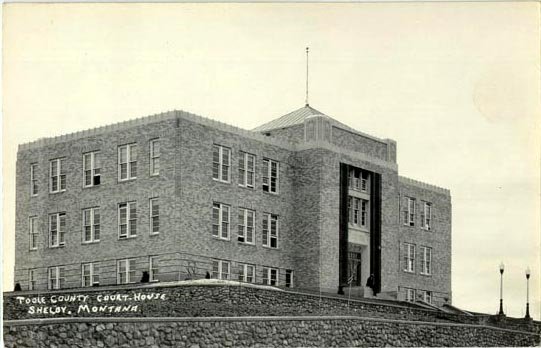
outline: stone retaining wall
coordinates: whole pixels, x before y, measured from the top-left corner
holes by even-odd
[[[541,334],[541,326],[539,322],[495,316],[471,316],[447,313],[440,311],[420,308],[406,304],[357,300],[351,300],[348,307],[348,299],[284,291],[245,286],[206,285],[150,284],[141,286],[97,288],[57,291],[50,291],[46,293],[32,292],[21,292],[4,294],[4,320],[70,317],[219,317],[242,316],[300,316],[323,315],[331,316],[342,315],[413,321],[440,322],[493,326]],[[58,299],[62,296],[88,296],[84,301],[62,302],[50,303],[53,296]],[[16,298],[21,296],[27,299],[40,298],[41,304],[27,304]],[[53,309],[59,313],[36,313],[38,307]],[[119,296],[127,299],[119,301],[104,301],[105,296]],[[34,313],[30,313],[30,307],[34,305]]]
[[[9,348],[42,347],[68,348],[75,347],[117,347],[121,348],[142,347],[189,347],[193,348],[222,347],[272,347],[323,346],[327,347],[346,346],[533,346],[539,343],[539,335],[503,329],[471,325],[440,323],[412,322],[367,318],[345,317],[333,317],[245,318],[188,318],[67,318],[4,322],[4,345]]]

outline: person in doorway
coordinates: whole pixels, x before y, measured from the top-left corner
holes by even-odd
[[[374,274],[371,274],[367,280],[366,286],[369,287],[372,291],[372,296],[376,296],[374,289],[375,283],[375,279]]]

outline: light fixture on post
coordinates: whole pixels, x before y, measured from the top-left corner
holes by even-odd
[[[527,298],[526,309],[526,313],[525,317],[526,319],[530,319],[529,308],[529,280],[531,272],[530,273],[530,268],[528,267],[525,272],[527,281]]]
[[[504,266],[503,262],[501,262],[499,267],[500,273],[500,300],[499,315],[504,315],[503,308],[503,280]]]

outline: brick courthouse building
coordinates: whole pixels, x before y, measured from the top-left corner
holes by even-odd
[[[167,281],[211,277],[263,284],[338,292],[350,284],[355,292],[367,294],[364,287],[370,274],[374,275],[375,290],[385,296],[405,300],[424,300],[438,305],[451,300],[451,202],[448,190],[399,176],[396,158],[396,143],[389,139],[380,139],[357,131],[307,106],[249,131],[181,111],[175,111],[20,145],[17,160],[15,281],[26,291],[141,282],[143,272],[148,272],[149,281]]]

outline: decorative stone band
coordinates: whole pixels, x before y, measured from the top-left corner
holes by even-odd
[[[443,188],[416,180],[401,176],[399,176],[399,182],[408,185],[416,186],[420,188],[428,190],[450,196],[450,191],[447,189]]]
[[[297,144],[296,149],[298,151],[306,150],[316,148],[322,148],[331,151],[339,153],[345,154],[353,158],[368,162],[370,162],[382,167],[397,171],[399,166],[395,163],[390,162],[379,159],[360,152],[353,151],[346,149],[342,148],[324,141],[316,140],[318,141],[311,141],[299,144]]]

